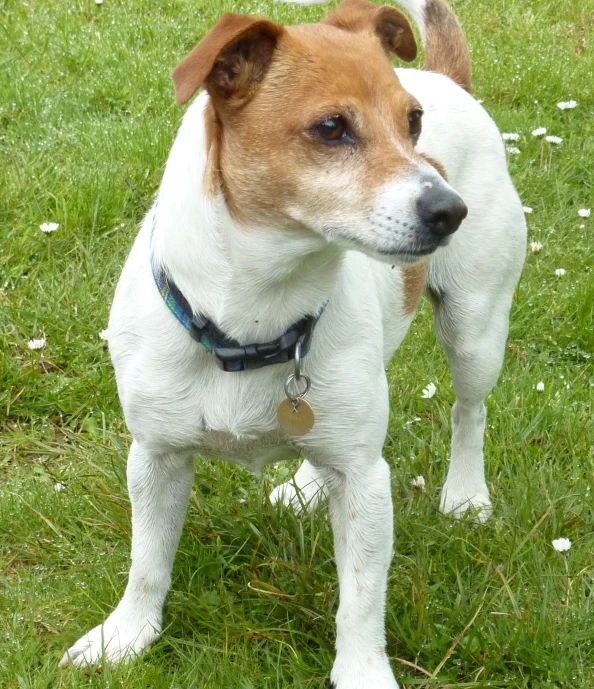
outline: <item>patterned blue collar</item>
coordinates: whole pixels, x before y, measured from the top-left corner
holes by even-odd
[[[274,364],[285,363],[295,358],[295,347],[299,341],[301,344],[301,357],[306,355],[310,345],[314,327],[320,316],[306,316],[293,325],[280,337],[270,342],[244,345],[228,337],[203,315],[194,314],[190,305],[175,283],[167,275],[164,270],[152,262],[152,269],[155,282],[166,305],[181,324],[188,330],[191,337],[203,345],[214,357],[220,369],[229,372],[236,372],[255,369]]]

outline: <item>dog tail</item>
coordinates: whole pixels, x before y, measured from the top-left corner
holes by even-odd
[[[446,75],[469,92],[471,92],[471,60],[469,48],[462,28],[454,12],[445,0],[396,0],[400,5],[409,11],[419,26],[425,47],[426,61],[425,66],[427,70]]]

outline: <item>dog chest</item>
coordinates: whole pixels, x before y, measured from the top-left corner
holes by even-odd
[[[233,373],[222,373],[210,366],[210,359],[202,359],[200,367],[190,355],[179,367],[144,367],[142,376],[138,376],[138,367],[134,367],[136,374],[132,377],[119,378],[120,390],[125,390],[122,399],[128,425],[136,439],[160,452],[180,450],[189,451],[204,458],[230,461],[257,472],[266,464],[297,457],[298,453],[288,442],[277,423],[276,412],[279,402],[284,398],[282,378],[276,367],[253,372]],[[199,347],[192,341],[191,346]]]
[[[217,386],[218,394],[211,390],[205,395],[200,395],[199,405],[200,430],[195,440],[195,450],[197,454],[210,459],[220,459],[239,464],[257,472],[266,464],[298,456],[297,452],[289,446],[276,421],[277,395],[273,394],[279,386],[263,386],[258,382],[264,371],[255,371],[251,383],[244,384],[240,374],[226,374],[229,378],[223,378],[223,386]]]

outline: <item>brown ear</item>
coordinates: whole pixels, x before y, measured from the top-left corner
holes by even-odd
[[[368,31],[374,33],[378,37],[385,52],[391,59],[396,56],[405,61],[410,62],[416,58],[417,48],[411,25],[404,14],[395,8],[388,6],[379,7],[373,3],[366,0],[346,0],[331,14],[321,21],[350,32],[361,32]]]
[[[175,69],[172,75],[176,91],[176,98],[179,105],[186,103],[202,85],[213,96],[226,99],[233,97],[243,99],[262,80],[272,59],[277,40],[283,31],[283,27],[265,19],[226,13],[218,23]]]

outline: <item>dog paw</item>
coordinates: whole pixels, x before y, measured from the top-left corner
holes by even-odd
[[[64,667],[70,664],[79,667],[99,664],[104,661],[110,662],[114,664],[129,662],[137,657],[155,642],[160,632],[159,625],[151,624],[144,619],[130,615],[119,614],[116,610],[103,624],[98,626],[82,637],[65,653],[60,662],[60,666]]]
[[[486,522],[492,513],[492,507],[487,486],[485,484],[472,488],[446,482],[441,493],[440,511],[453,517],[459,520],[466,512],[474,512],[478,521],[482,523]]]
[[[269,499],[274,506],[281,504],[288,507],[292,507],[297,514],[301,514],[314,509],[325,495],[325,489],[322,483],[313,480],[302,487],[298,487],[294,481],[289,481],[276,487],[269,495]]]
[[[399,685],[394,677],[387,657],[383,654],[363,658],[351,657],[345,660],[337,656],[331,675],[330,689],[399,689]]]

